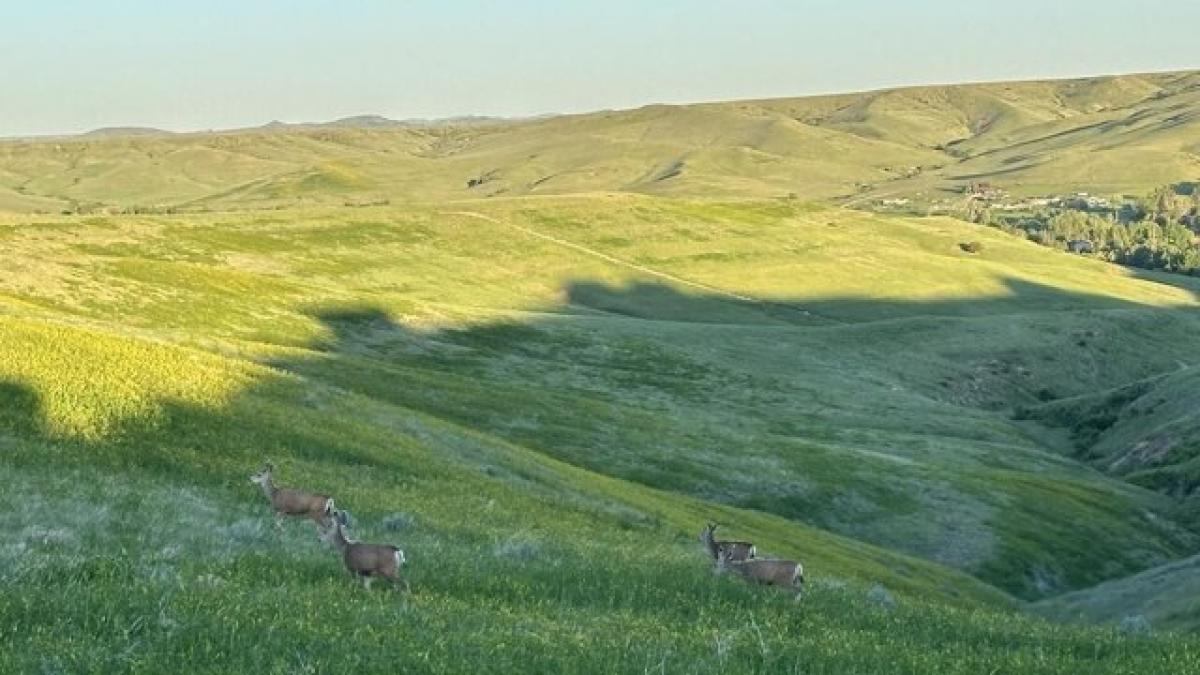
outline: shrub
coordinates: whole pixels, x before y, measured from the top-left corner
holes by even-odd
[[[1152,632],[1152,627],[1149,621],[1144,615],[1139,614],[1137,615],[1129,615],[1123,618],[1117,627],[1117,632],[1128,635],[1144,635]]]
[[[413,528],[416,524],[416,519],[412,515],[401,512],[396,512],[384,518],[381,523],[384,530],[391,531],[404,531]]]
[[[876,583],[869,591],[867,595],[868,601],[881,607],[886,610],[891,610],[895,608],[897,603],[894,597],[883,585]]]

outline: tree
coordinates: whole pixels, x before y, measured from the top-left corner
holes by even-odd
[[[1193,183],[1191,187],[1191,196],[1190,213],[1188,219],[1188,225],[1193,231],[1200,232],[1200,185]]]
[[[1146,246],[1142,245],[1136,247],[1125,256],[1121,261],[1125,264],[1145,269],[1153,269],[1160,266],[1157,253]]]
[[[1179,271],[1194,274],[1200,274],[1200,247],[1193,246],[1184,252],[1181,267]]]
[[[1163,225],[1176,221],[1183,217],[1190,208],[1189,200],[1181,199],[1174,185],[1167,185],[1156,189],[1151,196],[1151,200],[1154,219]]]

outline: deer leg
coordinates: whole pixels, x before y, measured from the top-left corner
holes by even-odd
[[[283,522],[284,516],[281,512],[277,511],[275,514],[275,525],[278,530],[283,530]]]
[[[396,573],[388,574],[388,577],[392,585],[393,590],[408,592],[410,589],[408,582]]]
[[[370,590],[371,583],[374,579],[368,575],[363,575],[363,581],[364,589]]]

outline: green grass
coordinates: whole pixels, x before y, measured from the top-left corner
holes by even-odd
[[[18,472],[24,491],[5,494],[6,519],[15,508],[55,527],[25,528],[20,562],[6,566],[4,579],[27,590],[0,596],[0,616],[21,618],[20,630],[8,630],[0,664],[7,671],[40,670],[154,672],[171,663],[201,672],[343,670],[423,672],[878,672],[976,671],[981,665],[1023,672],[1133,672],[1140,667],[1178,673],[1194,666],[1194,652],[1177,639],[1120,637],[1107,630],[1059,627],[1015,615],[980,609],[956,609],[903,597],[892,611],[867,600],[864,589],[819,581],[802,603],[713,576],[698,562],[694,545],[653,538],[653,526],[622,530],[605,521],[559,508],[546,522],[547,527],[572,527],[575,538],[532,529],[538,511],[514,514],[501,505],[487,515],[495,529],[483,537],[462,518],[423,509],[401,533],[369,529],[378,519],[359,514],[370,535],[404,539],[409,549],[430,552],[410,569],[414,594],[363,593],[342,576],[331,554],[318,548],[309,528],[294,524],[277,534],[258,505],[236,496],[246,488],[189,488],[128,474],[115,477],[66,473],[52,477]],[[109,505],[100,513],[67,499],[29,506],[39,495],[62,492],[66,485],[85,487],[73,494]],[[83,558],[72,551],[82,545],[108,549],[109,554]],[[515,516],[524,528],[514,533],[503,531]],[[595,539],[577,544],[583,533]]]
[[[1046,389],[1065,402],[1172,372],[1191,359],[1200,310],[1195,289],[1064,254],[949,219],[890,218],[795,202],[714,202],[630,195],[507,199],[428,206],[333,208],[166,216],[0,217],[0,361],[0,460],[7,486],[0,500],[0,671],[155,671],[185,662],[194,670],[473,672],[1185,672],[1198,666],[1195,639],[1168,633],[1127,637],[1107,628],[1052,624],[1029,613],[1027,603],[1174,563],[1200,548],[1194,521],[1174,498],[1076,460],[1065,431],[1012,418],[1014,408],[1043,406]],[[268,456],[279,465],[281,483],[328,491],[354,516],[358,537],[401,544],[410,558],[411,597],[357,589],[306,525],[291,523],[279,533],[248,476]],[[768,552],[801,559],[813,584],[804,600],[713,576],[694,535],[709,518]],[[877,583],[897,598],[892,610],[869,598]],[[982,241],[983,253],[964,255],[959,241]]]
[[[1167,625],[1193,634],[1200,626],[1200,604],[1196,600],[1196,591],[1200,582],[1200,558],[1192,557],[1153,568],[1144,572],[1043,601],[1033,605],[1036,611],[1055,620],[1083,623],[1101,623],[1116,624],[1130,616],[1142,616],[1152,625]]]

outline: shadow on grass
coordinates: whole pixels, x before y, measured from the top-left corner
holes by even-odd
[[[774,300],[744,300],[735,297],[686,293],[661,283],[638,283],[625,287],[616,287],[593,281],[576,281],[566,286],[565,293],[570,304],[602,312],[642,319],[707,323],[728,323],[818,325],[826,323],[862,322],[886,319],[920,317],[963,317],[1018,313],[1146,308],[1140,304],[1104,295],[1068,292],[1054,287],[1016,278],[1004,279],[1005,291],[994,296],[917,300],[884,300],[856,297]],[[1142,278],[1161,283],[1173,280],[1149,273]]]
[[[609,386],[589,391],[586,383],[573,389],[619,403],[622,387],[648,387],[683,404],[710,400],[738,374],[681,356],[670,342],[591,339],[563,336],[547,339],[540,321],[501,321],[422,333],[397,322],[381,307],[363,305],[314,308],[307,312],[326,326],[330,337],[312,346],[316,356],[272,360],[267,365],[343,389],[473,425],[485,417],[508,413],[519,419],[522,403],[535,403],[526,392],[520,394],[507,385],[525,379],[519,370],[507,375],[497,366],[530,358],[606,371]],[[0,383],[0,436],[75,447],[72,455],[86,463],[111,464],[122,469],[139,468],[170,476],[199,463],[226,481],[243,473],[262,457],[288,455],[308,461],[371,465],[379,469],[403,471],[403,465],[384,454],[368,452],[343,438],[331,437],[325,429],[306,427],[263,414],[262,397],[295,397],[295,389],[272,379],[243,391],[220,411],[166,400],[151,427],[128,421],[100,442],[57,438],[45,430],[38,394],[19,382]],[[598,317],[704,325],[816,327],[904,319],[923,321],[939,317],[969,317],[1046,312],[1147,309],[1142,305],[1101,295],[1073,293],[1023,280],[1007,279],[1007,291],[994,297],[904,301],[845,298],[762,300],[688,292],[661,283],[643,282],[619,287],[588,280],[571,281],[564,289],[564,307],[550,308],[559,316]],[[620,429],[627,421],[603,409],[572,409],[583,401],[568,387],[539,390],[538,413],[561,417],[568,423],[554,426],[539,448],[561,458],[579,460],[554,451],[555,442],[571,442],[567,435],[577,431],[606,435],[605,426]],[[666,471],[692,471],[686,457],[676,457]],[[529,443],[529,434],[505,434],[500,435]],[[646,479],[635,470],[623,472],[625,477]],[[307,403],[302,396],[297,402],[300,418]],[[419,384],[405,386],[404,377],[412,375]],[[8,461],[20,461],[21,453],[10,451]],[[784,332],[778,338],[785,342],[797,334]],[[650,483],[666,488],[660,474]]]
[[[39,396],[29,387],[22,383],[7,381],[0,381],[0,448],[4,448],[5,442],[12,443],[19,438],[37,437],[41,432],[42,411]]]

